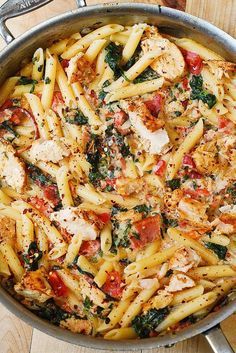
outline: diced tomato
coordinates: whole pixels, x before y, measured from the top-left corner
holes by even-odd
[[[120,299],[122,294],[123,289],[122,284],[123,284],[120,273],[117,271],[112,271],[108,273],[107,274],[107,278],[105,283],[102,287],[102,290],[113,298]]]
[[[188,82],[188,78],[186,77],[184,77],[182,81],[182,83],[184,90],[188,90],[189,88]]]
[[[193,168],[197,167],[196,166],[192,157],[188,155],[185,155],[183,159],[183,165],[186,166]]]
[[[162,107],[163,103],[163,98],[161,94],[156,94],[153,99],[145,102],[145,104],[153,116],[157,117]]]
[[[89,257],[92,256],[96,255],[100,248],[100,241],[98,240],[91,240],[87,241],[83,241],[80,248],[79,253],[80,255],[84,255]]]
[[[234,127],[234,123],[228,119],[223,117],[219,117],[218,122],[219,129],[224,129],[224,133],[229,134],[230,134]]]
[[[187,108],[189,100],[187,99],[183,101],[181,101],[181,103],[185,109]]]
[[[0,108],[0,110],[3,110],[9,108],[13,106],[13,103],[11,99],[7,99]]]
[[[203,176],[199,173],[195,171],[190,171],[192,172],[188,173],[188,175],[190,178],[191,179],[201,179],[202,177]]]
[[[43,193],[46,198],[53,203],[54,206],[57,206],[59,204],[60,200],[58,193],[58,189],[56,185],[50,185],[48,186],[44,186],[43,189]]]
[[[34,197],[30,197],[29,202],[30,204],[46,216],[48,217],[53,211],[53,209],[49,203],[43,199],[36,196]]]
[[[62,280],[59,276],[56,271],[50,271],[48,278],[49,283],[51,286],[56,296],[65,296],[68,294],[68,290],[66,286]]]
[[[199,199],[201,197],[206,197],[210,195],[209,191],[207,189],[203,188],[204,189],[199,188],[195,190],[189,189],[187,189],[183,190],[185,195],[188,195],[195,199]]]
[[[58,91],[54,93],[53,98],[52,105],[52,109],[55,110],[59,104],[63,104],[64,102],[63,96],[62,96],[61,92]]]
[[[189,51],[183,50],[182,52],[189,70],[192,74],[197,75],[199,75],[201,72],[203,66],[202,61],[202,59],[197,53]]]
[[[147,244],[152,242],[159,237],[160,237],[160,217],[161,216],[157,215],[156,216],[152,216],[139,221],[134,224],[137,231],[140,239],[137,239],[134,237],[131,238],[131,244],[133,249],[136,249],[144,246]]]
[[[61,62],[61,65],[63,69],[67,68],[69,65],[69,60],[65,59],[64,58]]]
[[[129,131],[129,129],[122,128],[122,125],[127,121],[128,117],[128,116],[125,112],[121,110],[121,111],[115,113],[114,116],[114,125],[117,130],[122,134],[124,135],[128,133]]]
[[[162,160],[160,160],[154,168],[154,173],[157,175],[162,177],[164,175],[166,168],[166,161]]]
[[[105,224],[109,222],[110,220],[110,214],[108,213],[100,213],[102,214],[97,214],[98,217],[100,221],[101,221]]]

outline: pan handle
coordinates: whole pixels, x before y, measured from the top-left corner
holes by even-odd
[[[234,351],[231,347],[225,336],[222,331],[219,325],[218,325],[203,333],[204,334],[214,353],[234,353]]]
[[[7,44],[8,44],[14,40],[14,37],[7,27],[5,23],[8,19],[22,15],[37,9],[49,3],[54,0],[7,0],[0,8],[0,34],[3,38]]]

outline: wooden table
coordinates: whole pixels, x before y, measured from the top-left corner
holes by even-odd
[[[35,329],[33,329],[17,318],[0,305],[0,353],[95,353],[96,350],[77,347],[63,342],[46,335]],[[164,4],[182,9],[186,6],[186,11],[197,16],[204,18],[236,37],[236,0],[186,0],[168,0],[144,0],[149,3]],[[30,14],[25,15],[9,21],[9,27],[15,36],[19,35],[31,27],[51,17],[68,10],[75,9],[76,5],[75,0],[55,0],[44,8],[40,9]],[[136,350],[137,353],[206,353],[212,352],[210,348],[203,337],[199,336],[178,344],[171,348],[167,349],[163,348],[154,350]],[[236,352],[236,313],[222,323],[223,330]],[[103,2],[113,2],[109,0],[87,0],[88,5]],[[4,42],[0,38],[0,49],[4,47]],[[6,0],[0,0],[1,5]],[[136,2],[143,2],[143,0],[136,0]]]

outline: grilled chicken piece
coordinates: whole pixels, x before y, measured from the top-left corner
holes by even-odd
[[[137,194],[143,190],[145,183],[143,179],[134,179],[128,178],[122,177],[124,178],[118,178],[116,182],[116,189],[117,193],[124,196],[128,196],[136,193]]]
[[[159,75],[167,79],[172,81],[180,77],[184,74],[185,66],[185,62],[183,56],[181,52],[175,44],[170,42],[169,40],[164,38],[159,35],[154,36],[142,41],[141,46],[144,52],[148,52],[150,50],[161,49],[164,53],[159,57],[150,65],[152,69],[156,71]]]
[[[12,145],[3,139],[0,139],[0,176],[5,182],[8,185],[14,189],[18,192],[22,192],[23,189],[26,183],[26,175],[25,166],[23,162],[20,158],[16,156],[16,152]]]
[[[175,292],[180,291],[186,288],[190,288],[196,285],[195,284],[195,283],[191,278],[184,274],[180,273],[176,274],[173,274],[170,279],[169,285],[164,288],[169,292]]]
[[[86,211],[80,210],[75,207],[67,207],[57,212],[53,212],[50,217],[52,221],[56,222],[64,229],[69,233],[73,235],[80,233],[84,240],[95,240],[99,233],[99,231],[102,227],[102,223],[93,211]]]
[[[186,273],[187,272],[193,267],[197,267],[201,260],[200,256],[193,250],[194,249],[184,247],[179,249],[178,249],[174,255],[170,260],[169,263],[169,267],[170,269]]]
[[[144,103],[140,103],[138,99],[136,102],[121,101],[121,106],[124,111],[129,115],[130,122],[133,129],[140,138],[141,142],[143,145],[146,151],[152,154],[159,154],[168,146],[169,142],[169,138],[166,131],[163,127],[162,129],[163,123],[162,119],[154,118],[147,109],[143,108]],[[148,112],[147,114],[144,112]]]
[[[15,220],[5,216],[0,216],[0,242],[2,242],[3,241],[12,245],[14,245],[14,240],[16,233],[15,224]]]
[[[157,295],[152,298],[145,304],[143,308],[144,312],[146,312],[153,308],[157,309],[161,309],[167,306],[172,302],[173,298],[173,294],[172,294],[166,290],[162,290],[164,289],[157,291]]]
[[[53,291],[50,286],[47,280],[46,279],[46,271],[41,266],[41,268],[35,271],[26,272],[22,278],[20,283],[18,283],[14,286],[15,292],[31,300],[37,300],[37,301],[42,303],[53,297],[54,295]]]
[[[92,324],[87,320],[80,319],[73,317],[71,317],[69,318],[60,322],[60,327],[67,329],[75,333],[80,333],[86,335],[90,335],[92,330]]]
[[[40,161],[57,163],[65,157],[67,157],[70,155],[70,151],[65,142],[63,138],[54,138],[56,139],[49,140],[45,140],[39,139],[33,142],[32,145],[31,149],[29,151],[31,157],[34,162]]]
[[[202,226],[203,225],[207,223],[208,218],[206,214],[207,206],[207,205],[203,203],[193,199],[187,197],[183,197],[179,203],[178,207],[178,211],[181,218],[189,221],[193,224]]]

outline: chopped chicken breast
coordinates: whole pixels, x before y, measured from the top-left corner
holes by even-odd
[[[157,309],[161,309],[169,305],[173,299],[173,294],[172,294],[166,290],[161,289],[163,290],[158,290],[157,295],[150,299],[144,306],[144,312],[146,312],[151,309],[153,308]]]
[[[8,185],[17,191],[20,192],[22,191],[24,186],[25,186],[26,181],[26,177],[25,166],[23,162],[20,158],[16,156],[16,152],[12,145],[3,139],[0,139],[0,178],[2,178],[5,182]]]
[[[185,219],[192,222],[193,223],[198,225],[198,224],[202,225],[202,224],[207,222],[208,218],[206,214],[207,206],[207,205],[203,203],[193,199],[187,197],[183,197],[180,201],[178,205],[178,210],[181,218]]]
[[[92,327],[91,322],[87,321],[89,320],[80,319],[73,317],[68,318],[68,319],[60,321],[60,327],[67,329],[75,333],[79,333],[87,335],[90,335],[92,330]]]
[[[22,278],[20,283],[17,283],[14,287],[15,291],[19,294],[24,296],[29,299],[33,300],[37,300],[37,301],[42,303],[46,301],[54,296],[54,294],[49,284],[46,279],[46,274],[44,269],[40,268],[39,270],[34,271],[26,272]]]
[[[172,258],[170,259],[169,266],[170,269],[175,270],[182,272],[187,272],[193,267],[197,267],[201,260],[200,256],[192,249],[191,248],[181,247],[183,248],[178,249]]]
[[[15,224],[15,220],[5,216],[0,216],[0,242],[4,241],[13,245],[14,244],[14,240],[16,233]]]
[[[51,220],[56,222],[64,229],[69,233],[73,235],[80,234],[83,238],[83,240],[94,240],[97,238],[100,226],[99,221],[95,214],[91,211],[82,211],[75,207],[68,207],[59,211],[51,213]]]
[[[169,292],[175,292],[183,290],[185,288],[190,288],[196,285],[195,284],[195,283],[191,278],[184,274],[180,273],[176,274],[173,274],[170,279],[169,285],[164,288]]]
[[[40,161],[57,163],[65,157],[67,157],[70,155],[70,151],[68,147],[66,145],[63,138],[58,139],[46,140],[39,139],[33,142],[32,145],[31,149],[29,151],[31,157],[34,162]]]

